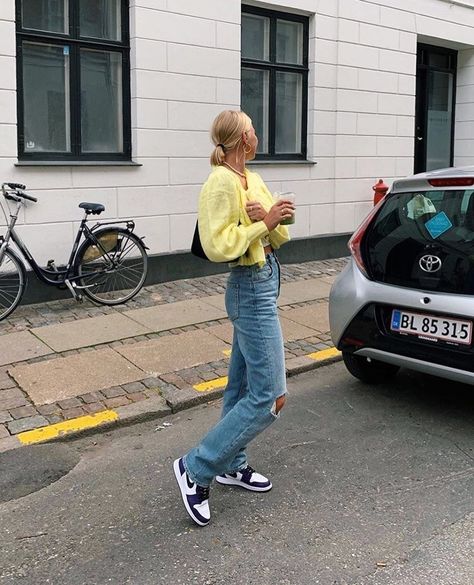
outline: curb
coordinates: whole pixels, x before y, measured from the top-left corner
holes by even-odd
[[[0,440],[0,453],[20,447],[55,441],[72,440],[76,438],[93,434],[121,426],[127,426],[137,423],[164,417],[201,404],[221,398],[227,381],[227,377],[223,377],[200,384],[188,389],[164,388],[161,394],[143,401],[89,415],[83,416],[14,435]],[[342,360],[340,352],[333,347],[318,352],[286,360],[287,378],[289,378]]]
[[[122,426],[126,426],[145,421],[164,417],[172,413],[172,409],[161,396],[157,396],[141,402],[99,412],[95,414],[87,415],[25,432],[0,440],[0,453],[20,447],[46,443],[54,441],[63,441],[72,440],[79,437],[90,435]]]

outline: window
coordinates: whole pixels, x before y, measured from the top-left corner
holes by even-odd
[[[98,160],[129,160],[131,155],[128,8],[128,0],[17,0],[18,114],[18,155],[21,160]]]
[[[241,82],[241,108],[251,117],[259,139],[257,159],[287,160],[306,159],[308,71],[308,19],[300,16],[244,6],[242,15],[241,40],[242,63]]]

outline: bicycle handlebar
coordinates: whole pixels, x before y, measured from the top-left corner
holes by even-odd
[[[26,189],[25,185],[17,183],[3,183],[2,188],[3,194],[8,198],[18,197],[34,202],[38,202],[38,199],[24,192],[24,189]],[[5,191],[5,186],[15,191],[15,196],[11,195],[9,197]]]
[[[17,194],[19,195],[19,196],[24,198],[33,202],[37,202],[38,200],[38,199],[34,197],[23,192]]]
[[[22,191],[26,189],[26,186],[22,184],[16,183],[6,183],[3,185],[7,185],[9,188],[14,189],[18,189],[22,190]]]

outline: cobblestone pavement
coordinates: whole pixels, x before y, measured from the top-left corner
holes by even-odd
[[[191,368],[93,392],[51,404],[36,407],[8,373],[9,366],[0,367],[0,439],[33,429],[113,408],[124,406],[160,395],[166,399],[188,391],[193,385],[226,376],[229,358],[224,359]],[[116,307],[95,306],[89,301],[79,304],[70,299],[20,307],[10,318],[0,323],[0,335],[48,325],[133,309],[197,298],[224,293],[227,274],[169,282],[146,287],[135,299],[125,305]],[[175,335],[188,331],[206,328],[228,322],[222,319],[156,333],[148,334],[113,342],[31,359],[21,363],[25,364],[65,357],[80,353],[91,352],[91,360],[94,350],[133,344],[162,336]],[[347,262],[346,258],[332,260],[318,261],[282,266],[282,283],[334,275],[340,272]],[[285,355],[287,359],[303,356],[332,346],[329,333],[321,333],[307,338],[285,343]],[[328,299],[319,300],[283,306],[282,311],[324,302]]]
[[[78,303],[71,298],[63,300],[23,306],[16,309],[9,318],[4,321],[0,322],[0,335],[26,330],[32,328],[117,312],[186,300],[200,298],[211,295],[224,293],[227,273],[199,278],[178,280],[145,287],[137,296],[126,304],[113,307],[97,305],[88,300]],[[325,275],[334,275],[341,271],[347,262],[347,258],[340,258],[331,260],[315,261],[299,264],[288,264],[282,266],[282,282],[290,282],[311,279]],[[35,282],[32,276],[28,286],[34,286]]]

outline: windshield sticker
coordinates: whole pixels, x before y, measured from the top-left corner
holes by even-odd
[[[445,213],[446,212],[440,212],[424,224],[429,233],[432,238],[435,239],[450,229],[453,225]]]

